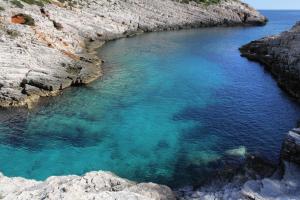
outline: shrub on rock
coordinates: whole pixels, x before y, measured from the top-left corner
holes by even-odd
[[[18,0],[12,0],[11,3],[15,6],[19,8],[23,8],[25,6]]]
[[[44,6],[46,4],[50,3],[50,0],[21,0],[21,1],[26,3],[30,5]]]
[[[14,15],[11,19],[12,23],[19,24],[27,25],[32,26],[36,25],[35,24],[35,23],[34,19],[30,16],[26,14],[18,13],[20,14]]]

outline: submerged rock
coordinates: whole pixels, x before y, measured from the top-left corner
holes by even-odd
[[[247,152],[247,150],[245,146],[241,146],[235,149],[231,149],[226,151],[225,154],[232,156],[236,156],[245,157]]]
[[[211,151],[197,151],[192,154],[193,155],[188,155],[187,158],[190,164],[193,165],[204,165],[217,161],[221,158],[221,154],[220,156],[217,152]]]
[[[47,180],[43,181],[28,180],[23,178],[9,178],[0,174],[0,199],[7,200],[38,200],[42,199],[47,200],[55,200],[59,199],[74,200],[149,200],[175,200],[175,197],[171,189],[166,186],[150,183],[142,183],[138,184],[128,180],[120,178],[111,173],[99,171],[100,172],[92,172],[88,173],[83,176],[71,176],[49,177]]]

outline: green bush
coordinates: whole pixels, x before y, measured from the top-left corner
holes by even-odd
[[[18,0],[12,0],[11,3],[16,6],[20,8],[23,8],[25,6]]]
[[[12,19],[16,19],[16,23],[22,24],[32,26],[36,25],[35,24],[35,20],[29,15],[21,13],[18,14],[13,16]],[[21,19],[20,21],[18,20]]]
[[[50,0],[20,0],[23,2],[31,5],[44,6],[44,4],[46,4],[50,3]]]
[[[219,3],[221,0],[176,0],[182,3],[188,3],[192,1],[193,1],[197,3],[199,3],[206,4],[206,5]]]
[[[34,20],[31,16],[24,14],[23,15],[25,20],[25,24],[30,26],[34,26],[35,25],[35,21]]]
[[[22,2],[30,5],[34,5],[41,6],[41,7],[51,2],[50,0],[11,0],[11,3],[16,6],[20,8],[22,8],[25,6],[22,3]]]
[[[6,33],[10,36],[12,37],[10,38],[15,38],[19,36],[20,34],[18,31],[14,30],[6,30]]]

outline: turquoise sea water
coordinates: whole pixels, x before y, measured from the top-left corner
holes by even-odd
[[[239,56],[238,48],[245,43],[263,36],[278,33],[291,27],[300,16],[300,11],[262,11],[270,20],[267,26],[261,27],[211,28],[204,29],[144,34],[133,38],[123,39],[108,43],[99,52],[105,62],[103,78],[85,87],[67,89],[62,96],[45,99],[35,108],[29,111],[18,109],[0,110],[0,171],[9,176],[20,176],[42,180],[52,175],[81,174],[93,170],[109,170],[123,177],[138,181],[151,181],[176,186],[192,183],[206,176],[217,168],[216,161],[226,160],[228,153],[257,153],[267,156],[275,162],[285,132],[294,127],[300,116],[300,106],[277,87],[276,82],[262,67]]]

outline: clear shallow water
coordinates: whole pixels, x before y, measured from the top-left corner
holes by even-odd
[[[300,116],[300,107],[278,88],[272,77],[257,64],[240,57],[238,47],[254,39],[288,29],[300,16],[300,12],[296,11],[285,12],[281,11],[274,12],[262,11],[271,20],[266,27],[232,28],[217,28],[145,34],[134,38],[124,39],[109,43],[99,52],[106,61],[104,68],[105,76],[87,87],[67,89],[62,96],[44,100],[40,105],[31,111],[19,110],[1,110],[0,115],[0,171],[9,176],[20,176],[37,179],[44,179],[52,175],[81,174],[93,170],[110,170],[123,177],[139,181],[151,181],[176,186],[193,183],[208,176],[208,172],[216,169],[216,161],[226,160],[226,151],[242,147],[246,148],[248,153],[258,153],[266,156],[275,161],[285,132],[294,127]]]

